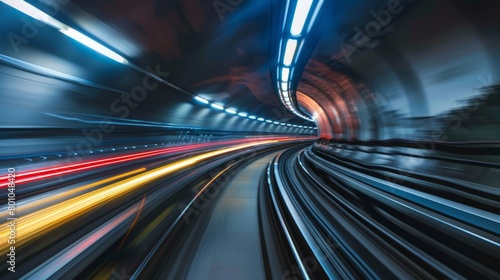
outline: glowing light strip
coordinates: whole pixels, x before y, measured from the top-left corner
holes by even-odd
[[[211,107],[215,108],[219,110],[224,110],[224,107],[221,105],[216,103],[213,103],[212,102]]]
[[[284,82],[288,82],[289,78],[290,70],[291,69],[287,67],[283,67],[282,69],[281,76],[281,81]]]
[[[297,46],[298,41],[295,39],[288,39],[287,43],[286,44],[283,60],[283,64],[286,66],[290,66],[292,63],[295,53]]]
[[[313,2],[312,0],[298,0],[296,6],[291,25],[290,32],[293,36],[297,36],[301,34],[307,18],[309,14],[311,6]]]
[[[195,98],[196,100],[201,102],[205,104],[209,104],[210,102],[208,100],[198,96],[195,96]]]
[[[229,108],[225,110],[226,112],[231,114],[235,114],[238,112],[236,110]]]
[[[299,112],[299,108],[295,108],[295,102],[288,92],[290,90],[288,82],[290,82],[292,77],[291,77],[290,73],[293,69],[293,63],[296,59],[304,44],[305,33],[309,31],[318,14],[324,0],[318,0],[312,12],[312,16],[310,16],[312,7],[313,9],[314,0],[296,0],[293,15],[291,14],[290,1],[287,1],[287,5],[285,9],[284,27],[287,20],[285,20],[291,16],[291,22],[289,34],[283,29],[284,35],[279,42],[279,58],[278,63],[279,65],[277,77],[278,81],[278,93],[283,104],[296,115],[309,121],[314,121],[311,118]],[[307,31],[304,28],[307,22],[308,26]],[[300,48],[298,49],[299,40],[300,42]],[[284,45],[284,52],[282,50]],[[310,18],[308,23],[308,18]]]
[[[127,60],[118,54],[92,39],[76,30],[70,27],[59,29],[60,32],[90,48],[116,61],[123,64],[127,63]]]
[[[69,37],[90,48],[120,63],[125,64],[127,63],[127,60],[115,52],[106,47],[85,35],[74,29],[57,20],[35,7],[24,1],[16,0],[0,0],[0,1],[25,14],[35,19],[51,26],[57,29],[62,33]]]
[[[66,25],[57,20],[40,10],[28,3],[24,1],[16,0],[0,0],[2,2],[23,13],[35,19],[51,26],[57,29],[61,29],[67,26]]]

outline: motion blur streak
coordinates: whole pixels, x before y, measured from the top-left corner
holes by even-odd
[[[18,246],[29,242],[35,238],[44,234],[49,231],[53,230],[64,223],[79,216],[84,214],[100,204],[119,197],[137,188],[157,179],[210,158],[227,153],[252,147],[266,144],[277,143],[277,139],[272,141],[259,141],[247,144],[243,144],[228,148],[202,154],[154,169],[96,190],[65,201],[56,205],[50,206],[36,212],[27,215],[23,217],[23,221],[18,226],[18,231],[23,233],[23,238],[15,242]],[[1,225],[2,231],[0,238],[7,238],[9,231],[6,223]],[[9,247],[6,243],[0,252],[7,253]]]
[[[113,219],[107,222],[80,240],[76,242],[44,263],[39,266],[29,274],[20,279],[31,279],[35,280],[42,279],[46,279],[77,257],[81,253],[94,245],[98,241],[120,224],[130,217],[140,209],[140,205],[134,205],[134,206],[123,212]]]
[[[118,249],[119,250],[121,249],[123,245],[130,233],[130,232],[134,227],[137,222],[138,219],[144,206],[144,203],[146,199],[146,195],[145,194],[142,200],[135,218],[126,234],[123,239]]]
[[[140,273],[144,270],[145,267],[165,240],[170,232],[176,225],[180,223],[181,219],[185,217],[189,211],[193,204],[197,202],[197,199],[203,195],[205,190],[212,186],[213,183],[221,176],[235,165],[238,163],[233,163],[228,166],[217,174],[199,190],[195,196],[190,202],[189,204],[185,206],[180,214],[176,220],[162,236],[156,243],[154,247],[143,261],[132,277],[134,279],[136,279]]]
[[[69,198],[74,195],[84,191],[104,184],[136,174],[142,172],[146,170],[146,168],[141,168],[135,170],[101,180],[95,182],[87,185],[75,188],[68,189],[61,192],[58,190],[47,194],[47,193],[24,200],[19,203],[17,210],[20,214],[27,213],[30,211],[39,207],[47,206],[54,203],[54,202]],[[0,218],[5,218],[9,212],[5,211],[0,214]]]
[[[144,229],[137,237],[137,238],[132,241],[131,244],[134,248],[136,246],[146,239],[146,238],[162,221],[166,219],[166,218],[172,211],[176,205],[174,204],[164,210],[160,215],[148,225],[144,228]]]
[[[500,0],[141,0],[0,0],[0,230],[0,280],[86,279],[153,279],[225,280],[304,279],[500,279]]]
[[[75,164],[65,165],[37,170],[16,173],[16,184],[32,182],[37,180],[50,178],[67,174],[80,171],[88,170],[101,167],[140,159],[177,152],[186,152],[203,147],[215,146],[219,143],[212,143],[208,144],[196,144],[187,146],[175,147],[145,152],[96,160]],[[0,187],[7,187],[7,175],[0,178],[1,183]],[[245,142],[245,140],[228,141],[226,144],[233,144]]]

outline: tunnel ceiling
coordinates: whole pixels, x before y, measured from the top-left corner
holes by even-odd
[[[273,1],[218,0],[214,1],[195,0],[175,1],[161,1],[157,0],[139,1],[128,0],[122,1],[76,0],[60,6],[62,13],[57,13],[57,18],[78,27],[124,54],[126,58],[141,67],[161,64],[160,68],[169,73],[167,80],[177,86],[190,92],[224,104],[228,107],[233,107],[283,121],[291,119],[297,123],[310,124],[287,111],[279,100],[271,84],[269,72],[274,58],[271,52],[273,48],[272,28],[283,19],[271,18]],[[339,51],[337,46],[351,34],[353,26],[361,26],[371,10],[376,9],[388,1],[383,0],[371,1],[354,2],[350,1],[339,1],[337,5],[329,5],[332,9],[330,18],[321,20],[322,24],[319,28],[325,30],[313,55],[312,64],[316,61],[328,64]],[[330,76],[328,67],[319,68],[308,64],[305,68],[306,74],[297,89],[304,94],[312,96],[311,102],[322,105],[321,109],[302,104],[306,112],[316,111],[318,118],[330,118],[335,114],[344,119],[328,121],[329,125],[321,125],[328,131],[323,131],[323,135],[332,135],[334,130],[339,135],[353,128],[357,115],[348,112],[349,108],[345,107],[334,113],[324,105],[332,101],[338,106],[353,104],[345,101],[349,96],[330,91],[331,87],[325,84],[333,83],[339,76],[323,81],[323,77]],[[331,126],[332,122],[339,125]]]
[[[399,0],[325,1],[328,12],[322,17],[310,52],[299,65],[296,95],[300,109],[316,117],[321,136],[327,138],[357,140],[429,137],[428,130],[441,121],[435,118],[448,114],[479,95],[475,90],[495,85],[499,74],[498,31],[500,27],[493,7],[500,7],[500,2],[491,0],[472,1],[460,0],[425,1]],[[237,109],[277,121],[290,121],[297,124],[312,125],[286,111],[277,96],[270,75],[278,54],[271,52],[277,47],[273,27],[282,20],[273,10],[280,1],[210,0],[159,1],[117,1],[77,0],[69,2],[60,0],[56,18],[89,34],[117,51],[139,67],[158,67],[168,74],[167,81],[192,93]],[[94,66],[92,71],[81,71],[74,76],[85,78],[91,76],[97,82],[115,83],[118,87],[128,77],[112,66]],[[151,101],[158,116],[162,116],[161,107],[176,102],[177,95],[165,95],[164,99],[157,97]],[[61,46],[52,62],[54,66],[63,65],[56,60],[63,60],[65,52],[64,44],[73,49],[66,57],[79,50],[60,40]],[[52,54],[50,40],[41,42],[40,36],[33,40],[33,45]],[[93,63],[93,58],[87,59],[83,56],[72,61],[83,69]],[[28,1],[39,6],[54,0]],[[49,38],[58,32],[45,29],[44,33]],[[140,118],[147,119],[153,110],[148,109]],[[185,110],[184,120],[193,115]],[[25,52],[18,58],[26,59]],[[179,115],[172,109],[169,114]]]
[[[181,1],[115,1],[81,0],[72,2],[64,7],[65,14],[78,25],[112,46],[116,45],[110,38],[120,38],[122,51],[129,59],[139,66],[160,64],[170,73],[168,81],[188,91],[238,109],[281,119],[294,118],[293,114],[287,114],[270,85],[269,70],[269,36],[270,4],[266,1],[245,1],[241,0],[225,1],[220,0],[214,1],[193,0]],[[311,124],[296,118],[296,122]]]

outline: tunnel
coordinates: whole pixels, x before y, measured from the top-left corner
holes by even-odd
[[[500,279],[500,16],[500,1],[490,0],[253,0],[0,0],[0,159],[1,279],[250,279]]]

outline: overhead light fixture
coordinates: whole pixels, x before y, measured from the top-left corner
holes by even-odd
[[[261,122],[265,121],[265,119],[261,117],[260,116],[257,120],[259,121],[263,121]]]
[[[87,36],[72,28],[68,27],[69,28],[64,28],[59,30],[60,32],[90,48],[116,61],[123,64],[127,63],[127,60],[118,54],[97,42]]]
[[[195,99],[200,102],[205,104],[209,104],[209,101],[208,100],[198,96],[195,96]]]
[[[279,125],[280,123],[276,121],[274,121],[273,124]]]
[[[252,115],[247,118],[255,120],[257,117],[253,115]]]
[[[226,112],[231,114],[235,114],[238,112],[236,110],[229,108],[225,110]]]
[[[247,113],[241,112],[237,114],[242,117],[246,117],[249,115]]]
[[[57,29],[63,29],[66,25],[60,22],[39,9],[24,1],[14,0],[2,0],[0,1],[23,13],[35,19],[51,26]]]
[[[216,103],[212,103],[211,106],[211,107],[215,108],[219,110],[224,110],[224,106]]]
[[[58,30],[67,36],[92,49],[120,63],[124,64],[128,63],[126,59],[120,55],[99,43],[85,35],[61,22],[52,17],[35,7],[28,3],[24,1],[16,0],[0,0],[0,1],[25,14],[35,19],[51,26]]]
[[[288,39],[287,43],[286,44],[283,60],[283,64],[286,66],[290,66],[292,63],[297,47],[297,42],[299,42],[295,39]]]
[[[281,85],[283,91],[288,91],[288,83],[286,82],[282,82]]]
[[[272,123],[272,121],[270,120],[266,120],[267,123]]]
[[[297,36],[301,34],[307,18],[309,14],[313,1],[311,0],[298,0],[296,4],[295,10],[292,21],[290,32],[293,36]]]
[[[288,82],[289,78],[290,70],[291,69],[287,67],[283,67],[282,70],[281,76],[281,80],[284,82]]]
[[[296,107],[298,103],[293,91],[296,84],[294,80],[294,71],[299,70],[294,67],[294,63],[298,61],[301,52],[304,47],[307,34],[313,25],[325,0],[295,0],[293,1],[286,1],[287,5],[285,5],[283,13],[284,17],[283,26],[280,31],[282,35],[278,43],[279,45],[277,49],[278,58],[276,72],[272,74],[275,75],[277,84],[276,88],[280,96],[280,100],[286,108],[290,110],[298,116],[309,121],[314,121],[309,117],[298,107]],[[285,30],[288,26],[289,30]]]

